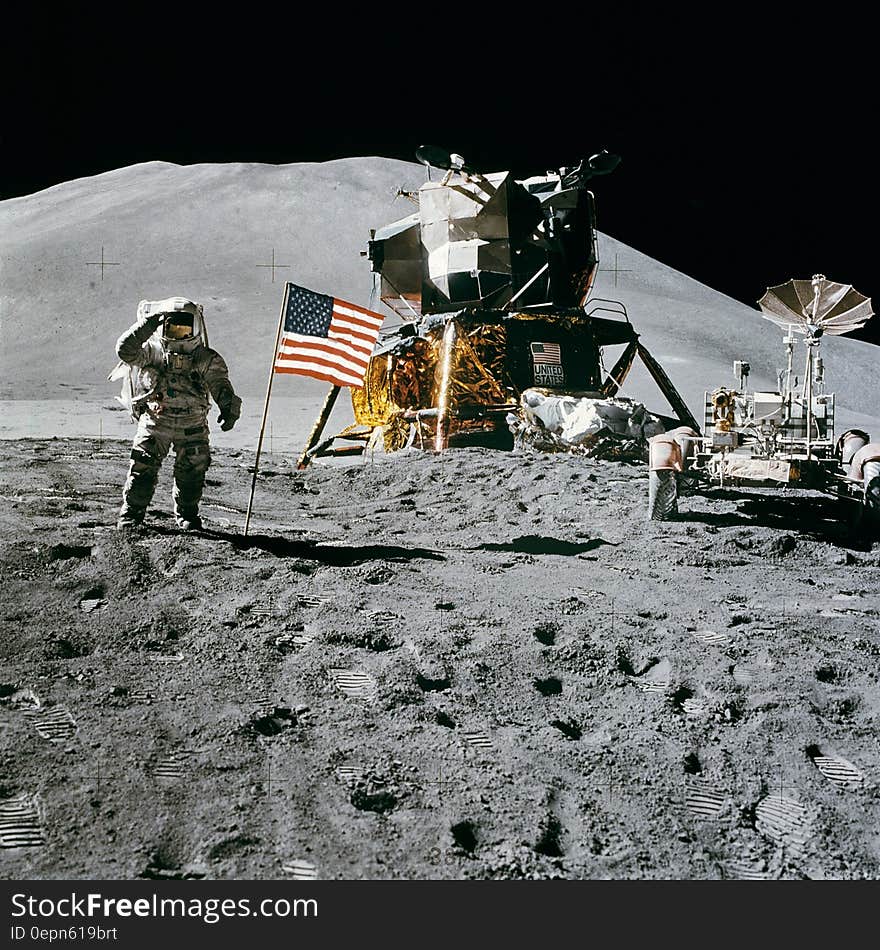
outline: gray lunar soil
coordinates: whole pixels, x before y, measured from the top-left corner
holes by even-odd
[[[880,587],[880,547],[849,540],[831,500],[813,493],[728,490],[681,498],[679,522],[647,523],[645,466],[461,448],[438,456],[415,451],[349,466],[321,465],[299,474],[288,459],[263,462],[249,539],[242,536],[254,453],[217,450],[205,494],[205,532],[187,536],[173,527],[168,461],[144,533],[128,539],[113,529],[129,448],[126,442],[49,440],[0,441],[2,684],[0,688],[0,876],[7,878],[254,878],[877,879],[880,875]]]

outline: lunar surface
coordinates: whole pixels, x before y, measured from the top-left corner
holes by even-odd
[[[880,874],[880,684],[880,547],[849,540],[832,501],[818,494],[726,490],[683,497],[679,522],[648,523],[644,467],[575,457],[456,449],[438,456],[414,450],[349,466],[317,465],[303,473],[279,459],[259,473],[249,537],[242,534],[254,453],[218,449],[205,496],[205,532],[189,536],[173,527],[167,464],[143,535],[121,536],[113,528],[129,447],[122,441],[20,440],[1,442],[3,683],[0,687],[0,873],[9,878],[876,879]]]

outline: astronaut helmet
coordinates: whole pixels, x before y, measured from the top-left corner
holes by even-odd
[[[185,298],[177,297],[162,301],[163,307],[162,312],[164,316],[161,328],[161,343],[168,352],[189,353],[203,342],[204,325],[201,306]]]

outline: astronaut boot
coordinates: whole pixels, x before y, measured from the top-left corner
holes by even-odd
[[[116,524],[116,531],[137,531],[143,528],[144,511],[132,509],[124,505],[119,514]]]
[[[175,491],[174,506],[175,521],[177,526],[184,531],[197,531],[202,530],[203,524],[198,512],[198,501],[194,502],[190,499],[180,496],[179,492]]]
[[[180,492],[180,485],[176,483],[174,493],[174,511],[176,524],[182,531],[199,531],[203,527],[199,512],[199,500],[193,498],[185,492]]]
[[[177,513],[175,520],[177,525],[181,530],[189,532],[192,531],[200,531],[203,527],[201,519],[198,513],[186,513]]]

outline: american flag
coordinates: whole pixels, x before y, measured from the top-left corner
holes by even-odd
[[[561,365],[561,349],[559,344],[555,343],[532,342],[530,345],[532,357],[535,364],[552,364]]]
[[[275,372],[300,374],[329,381],[338,386],[362,387],[367,367],[383,321],[382,316],[357,305],[326,295],[317,293],[288,282],[285,291],[283,331],[274,365]]]

